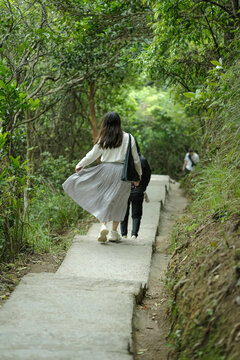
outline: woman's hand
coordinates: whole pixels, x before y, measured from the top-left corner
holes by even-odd
[[[80,171],[82,168],[83,167],[78,167],[80,168],[76,168],[76,173]]]
[[[135,181],[134,184],[135,187],[139,186],[140,182],[141,181]]]

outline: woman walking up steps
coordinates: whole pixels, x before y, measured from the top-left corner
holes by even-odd
[[[72,175],[64,182],[63,187],[64,191],[80,206],[95,216],[102,224],[100,232],[98,236],[98,242],[104,242],[108,241],[118,242],[121,238],[117,230],[119,222],[123,220],[127,209],[128,200],[131,189],[131,183],[120,180],[129,140],[129,134],[124,132],[121,127],[121,119],[117,112],[108,112],[104,117],[99,137],[95,145],[76,166],[76,173]],[[131,134],[131,148],[135,166],[140,178],[142,173],[140,160],[138,154],[134,138]],[[96,166],[85,169],[85,167],[89,165],[101,156],[101,164]],[[112,221],[112,229],[108,235],[109,231],[106,223]],[[138,186],[139,182],[135,182],[135,186]]]

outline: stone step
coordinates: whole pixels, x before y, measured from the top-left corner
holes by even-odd
[[[73,278],[67,278],[48,273],[30,274],[25,276],[8,301],[0,311],[0,352],[2,360],[9,359],[39,360],[48,359],[131,359],[129,352],[131,345],[132,317],[135,300],[140,284],[128,282],[117,282],[104,280],[95,282],[91,279]]]
[[[57,272],[58,275],[65,276],[85,277],[91,279],[102,279],[120,281],[135,281],[142,284],[142,287],[146,287],[149,273],[152,253],[152,247],[151,242],[144,245],[139,246],[137,242],[139,240],[123,240],[119,243],[113,243],[109,242],[105,244],[98,243],[95,238],[87,242],[83,237],[78,238],[76,235],[74,242],[69,250],[67,255]]]

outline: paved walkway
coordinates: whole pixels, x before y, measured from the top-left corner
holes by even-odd
[[[161,203],[165,202],[166,194],[169,188],[169,176],[152,175],[151,181],[147,191],[150,199],[150,203],[144,203],[144,212],[138,240],[125,239],[118,243],[99,244],[96,239],[99,229],[99,224],[93,224],[86,236],[76,236],[61,266],[55,274],[51,273],[29,274],[25,276],[0,311],[0,360],[133,360],[132,351],[132,319],[136,302],[142,295],[144,290],[147,286],[151,263],[152,253],[159,222]]]

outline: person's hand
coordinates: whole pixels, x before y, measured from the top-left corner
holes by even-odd
[[[81,167],[77,168],[76,167],[76,172],[78,172],[83,168]]]
[[[141,181],[135,181],[134,184],[135,187],[139,186],[140,182]]]

